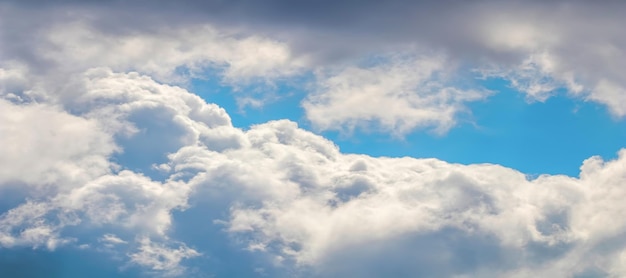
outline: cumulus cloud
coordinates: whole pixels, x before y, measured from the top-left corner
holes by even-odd
[[[455,125],[457,114],[467,111],[463,103],[483,99],[490,94],[485,90],[463,90],[447,84],[448,75],[453,66],[439,55],[420,57],[391,57],[380,63],[369,67],[348,67],[328,76],[320,76],[317,87],[318,92],[309,95],[303,104],[307,117],[315,127],[324,130],[340,130],[352,132],[357,126],[369,130],[373,126],[397,135],[403,135],[417,128],[432,127],[437,133],[443,133]]]
[[[106,66],[118,71],[133,70],[148,74],[159,80],[184,80],[187,76],[206,77],[203,70],[218,71],[221,81],[233,84],[249,84],[254,80],[269,83],[313,72],[325,72],[339,65],[352,64],[374,54],[402,52],[413,52],[403,64],[410,64],[415,56],[428,56],[435,50],[445,55],[451,64],[463,65],[456,70],[465,75],[477,71],[487,76],[508,79],[513,87],[528,95],[529,100],[545,101],[563,87],[573,97],[605,104],[615,116],[622,117],[625,111],[622,93],[626,80],[620,68],[625,40],[620,29],[623,3],[613,2],[602,5],[591,5],[585,2],[553,1],[549,3],[512,1],[502,2],[484,1],[451,5],[429,1],[416,2],[394,1],[384,4],[369,0],[355,5],[349,1],[326,3],[306,1],[295,3],[278,0],[260,4],[250,0],[231,5],[220,1],[184,1],[177,5],[160,1],[154,2],[134,1],[130,3],[115,1],[81,3],[66,1],[58,5],[40,5],[41,19],[25,24],[18,19],[33,11],[31,4],[10,2],[3,4],[4,11],[3,24],[14,26],[21,31],[3,31],[1,35],[9,44],[3,47],[2,57],[6,60],[19,60],[39,70],[83,70],[96,66]],[[411,117],[373,115],[351,109],[342,111],[344,120],[335,123],[356,126],[369,121],[392,121],[381,130],[386,132],[391,125],[397,127],[396,133],[407,133],[403,128],[423,127],[422,123],[413,122]],[[325,75],[311,90],[315,92],[328,91],[329,82],[340,79]],[[341,78],[357,69],[375,72],[371,67],[346,66]],[[263,97],[244,97],[239,100],[258,106]],[[469,90],[451,82],[442,87],[452,89],[456,92]],[[313,116],[313,122],[324,129],[332,125]],[[389,100],[388,94],[371,95],[386,104]],[[435,125],[443,130],[455,121],[451,119]],[[427,112],[440,108],[435,106],[418,106]],[[457,101],[445,109],[458,111]],[[395,79],[408,79],[400,73]],[[316,101],[321,111],[323,102]],[[331,102],[326,109],[335,107]]]
[[[362,275],[376,277],[393,273],[404,275],[418,274],[426,276],[476,275],[493,277],[504,276],[571,276],[596,268],[608,274],[618,276],[620,272],[611,272],[616,266],[612,258],[626,248],[621,238],[626,222],[618,220],[623,194],[624,160],[626,152],[622,150],[617,160],[605,162],[596,156],[584,162],[579,178],[546,175],[530,180],[522,173],[496,165],[455,165],[434,159],[390,158],[373,158],[365,156],[322,153],[314,148],[293,147],[303,145],[303,139],[285,137],[285,123],[272,123],[250,132],[268,132],[280,125],[280,130],[272,131],[277,137],[267,136],[260,150],[246,150],[255,153],[261,152],[282,166],[278,169],[264,163],[255,166],[270,174],[263,186],[279,186],[286,193],[235,205],[232,209],[229,230],[249,239],[251,249],[261,250],[294,261],[297,265],[312,266],[320,276]],[[253,182],[245,180],[231,180],[231,185],[240,184],[245,188],[254,186]],[[610,241],[613,248],[603,247]]]
[[[160,84],[148,77],[137,74],[115,74],[110,69],[98,68],[71,77],[64,95],[52,95],[55,99],[51,104],[39,103],[15,103],[1,99],[0,104],[5,112],[0,120],[2,124],[2,143],[10,147],[2,148],[3,153],[0,189],[17,191],[22,198],[1,200],[15,206],[0,216],[0,244],[5,248],[25,246],[42,247],[52,250],[71,243],[83,244],[91,242],[89,238],[77,238],[68,234],[67,229],[92,230],[99,244],[131,252],[136,263],[166,273],[183,271],[177,264],[184,259],[200,254],[186,247],[169,252],[165,245],[175,244],[166,237],[172,223],[172,210],[184,210],[193,185],[176,179],[154,180],[144,174],[159,163],[158,159],[146,160],[147,164],[135,163],[135,172],[127,169],[133,157],[122,158],[126,152],[139,156],[156,154],[157,159],[186,146],[201,145],[208,149],[222,150],[238,146],[237,138],[240,131],[232,127],[229,116],[218,106],[210,104],[181,88]],[[130,240],[135,235],[142,235],[142,247],[121,244]],[[161,245],[149,244],[152,239],[159,239]],[[160,140],[151,145],[147,145],[148,140]]]
[[[149,74],[157,79],[173,81],[181,78],[180,68],[184,66],[190,76],[196,76],[208,68],[223,69],[223,79],[232,83],[243,82],[255,78],[267,80],[295,74],[304,65],[304,61],[292,56],[288,47],[282,43],[258,36],[243,36],[233,32],[223,32],[207,25],[193,26],[173,30],[167,29],[154,33],[109,34],[79,21],[55,26],[46,31],[47,35],[46,40],[52,46],[36,51],[42,58],[64,67],[64,69],[77,71],[96,66],[106,66],[120,71],[132,70]]]
[[[419,274],[424,276],[477,275],[490,277],[567,276],[596,272],[619,276],[617,256],[626,248],[621,238],[626,222],[611,220],[619,217],[623,188],[625,150],[621,150],[617,159],[608,162],[594,156],[583,163],[579,177],[543,175],[537,178],[530,178],[515,170],[489,164],[469,165],[450,164],[436,159],[384,158],[342,154],[333,143],[299,128],[292,121],[278,121],[252,127],[245,135],[250,144],[245,147],[216,153],[203,148],[185,149],[171,155],[168,168],[192,170],[196,174],[190,183],[209,184],[234,202],[227,229],[249,243],[249,250],[269,253],[280,262],[312,269],[312,275],[327,276],[363,275],[370,276]],[[605,248],[609,241],[613,248]]]
[[[64,111],[59,107],[43,104],[18,105],[0,98],[0,108],[3,112],[0,116],[0,144],[6,147],[0,148],[0,182],[0,186],[8,186],[13,183],[42,187],[48,186],[70,188],[77,186],[97,176],[108,173],[112,165],[108,159],[117,149],[112,137],[104,131],[102,127],[97,121],[86,119],[72,115]]]
[[[94,2],[81,5],[65,0],[61,6],[41,6],[28,23],[22,18],[38,1],[0,3],[0,24],[1,28],[0,67],[0,192],[19,191],[17,198],[0,195],[0,249],[30,247],[54,250],[65,245],[104,246],[127,255],[132,263],[160,275],[185,276],[185,261],[205,253],[173,235],[178,212],[189,208],[192,195],[200,202],[211,202],[225,212],[220,219],[201,219],[219,225],[242,248],[271,257],[277,266],[305,276],[408,276],[555,277],[594,274],[624,277],[626,223],[621,216],[625,194],[626,150],[609,162],[595,156],[583,162],[579,177],[543,175],[532,179],[515,170],[496,165],[459,165],[435,159],[381,158],[343,153],[330,141],[305,130],[290,120],[273,121],[244,130],[233,127],[227,112],[180,87],[164,84],[201,76],[206,69],[218,69],[217,78],[230,84],[274,80],[312,73],[315,79],[303,104],[309,120],[319,129],[379,128],[400,136],[421,127],[443,132],[452,127],[467,103],[485,98],[491,92],[478,88],[461,88],[454,77],[464,70],[507,79],[532,99],[545,100],[558,88],[565,87],[570,95],[606,104],[616,116],[624,116],[624,78],[620,63],[624,41],[619,30],[622,3],[589,9],[585,2],[522,5],[518,2],[465,4],[450,8],[441,4],[394,2],[384,7],[371,1],[355,6],[346,2],[325,6],[272,0],[264,6],[245,1],[233,6],[219,2],[192,2],[193,11],[180,5],[150,6],[110,1],[111,9]],[[383,55],[400,51],[409,54],[390,58]],[[149,9],[154,17],[136,13],[141,8]],[[366,59],[382,52],[383,59]],[[226,27],[229,20],[242,23]]]
[[[227,114],[221,109],[180,88],[161,84],[136,73],[115,73],[107,69],[95,69],[77,77],[70,88],[82,88],[79,97],[61,102],[73,115],[38,104],[14,104],[6,101],[2,104],[24,114],[34,111],[62,115],[67,121],[85,124],[84,131],[103,132],[118,142],[145,133],[151,138],[167,139],[174,143],[146,149],[147,153],[159,152],[167,158],[155,167],[168,176],[160,181],[141,174],[150,168],[140,168],[136,172],[107,165],[102,172],[95,172],[83,183],[70,187],[57,187],[43,195],[30,194],[31,198],[0,216],[0,232],[4,248],[15,246],[44,246],[50,249],[74,242],[81,245],[86,240],[65,235],[68,227],[96,229],[98,242],[126,250],[132,262],[165,275],[183,275],[183,260],[198,256],[200,252],[168,237],[173,221],[173,211],[188,208],[187,200],[195,192],[209,192],[226,201],[224,205],[231,212],[219,223],[226,223],[227,231],[249,245],[249,250],[274,256],[276,262],[322,276],[407,274],[440,275],[523,276],[544,275],[564,276],[596,271],[618,276],[622,274],[619,264],[625,245],[621,239],[626,223],[619,218],[622,205],[625,152],[621,151],[617,159],[609,161],[594,157],[584,161],[579,178],[545,175],[531,180],[518,171],[495,165],[457,165],[435,159],[385,158],[343,154],[332,142],[298,127],[296,123],[285,120],[254,126],[245,132],[233,127]],[[93,144],[106,147],[75,151],[66,147],[62,153],[92,153],[105,161],[118,146],[124,152],[138,147],[132,144],[117,146],[105,140]],[[148,107],[164,126],[153,125],[148,118],[132,116]],[[22,117],[21,126],[30,126],[37,118]],[[90,140],[90,132],[83,132],[72,140]],[[155,129],[179,130],[170,134],[150,132]],[[23,141],[11,141],[18,148]],[[81,170],[90,164],[77,165]],[[133,241],[137,244],[114,244]],[[372,268],[363,271],[363,264]],[[35,181],[23,180],[27,185]]]
[[[155,271],[165,271],[165,273],[160,273],[169,276],[178,276],[182,274],[184,270],[179,264],[183,259],[196,257],[200,255],[197,251],[188,247],[183,244],[176,248],[171,248],[162,244],[154,243],[148,237],[139,239],[140,244],[139,251],[129,255],[133,263],[148,267]]]

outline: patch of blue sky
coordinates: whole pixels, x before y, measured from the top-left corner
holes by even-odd
[[[2,277],[36,277],[59,278],[64,277],[68,278],[89,277],[99,278],[118,277],[142,277],[143,270],[135,266],[127,267],[119,267],[129,260],[126,258],[113,259],[107,256],[103,256],[102,251],[92,250],[83,250],[71,246],[69,247],[61,247],[53,251],[46,250],[45,248],[39,248],[35,249],[28,247],[11,249],[11,252],[0,252],[0,273]]]
[[[261,100],[267,92],[260,91],[249,93],[244,91],[249,89],[256,90],[252,88],[239,89],[234,92],[233,87],[224,85],[218,81],[209,79],[200,80],[196,79],[192,81],[190,90],[197,94],[210,103],[214,103],[225,109],[231,118],[232,122],[235,127],[246,129],[253,125],[265,123],[272,120],[289,119],[298,123],[302,127],[309,129],[310,125],[307,122],[302,108],[300,103],[306,95],[306,92],[301,89],[302,85],[310,81],[308,78],[302,78],[299,85],[291,83],[287,84],[281,83],[265,88],[270,94],[275,96],[265,100],[263,105],[259,107],[245,106],[241,106],[241,98],[255,98]]]
[[[614,158],[619,149],[626,146],[626,121],[612,118],[604,106],[595,103],[569,98],[562,92],[544,102],[527,102],[524,95],[509,88],[506,82],[499,80],[487,80],[484,87],[498,92],[483,102],[475,102],[468,105],[471,115],[461,118],[458,125],[441,137],[425,132],[415,132],[407,136],[403,142],[394,142],[381,136],[370,139],[363,140],[361,135],[355,136],[359,141],[352,145],[343,144],[342,150],[349,152],[359,152],[366,144],[374,147],[368,152],[374,155],[428,157],[434,157],[451,162],[462,163],[494,163],[513,168],[528,174],[564,174],[577,177],[582,160],[598,154],[606,159]],[[377,144],[369,143],[373,140],[377,140]]]
[[[563,174],[578,177],[580,164],[591,156],[598,155],[606,159],[614,159],[620,148],[626,147],[626,120],[613,118],[604,105],[568,97],[564,91],[559,91],[545,102],[528,102],[523,94],[512,89],[504,79],[488,79],[480,82],[483,87],[496,92],[486,100],[468,104],[469,114],[461,116],[457,125],[444,135],[437,135],[427,130],[416,130],[401,140],[382,133],[357,131],[349,136],[334,131],[322,132],[323,136],[335,142],[343,152],[395,157],[409,156],[419,158],[432,157],[455,163],[491,163],[513,168],[530,175],[543,174]],[[191,89],[209,102],[217,103],[229,113],[235,126],[246,129],[252,125],[280,119],[289,119],[299,123],[302,128],[311,130],[300,103],[306,95],[305,91],[294,86],[276,86],[276,94],[282,97],[269,102],[260,108],[240,108],[236,100],[241,94],[222,84],[208,80],[194,80]]]

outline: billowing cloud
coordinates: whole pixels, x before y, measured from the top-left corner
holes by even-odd
[[[227,187],[228,196],[237,201],[231,209],[229,231],[249,241],[250,250],[265,252],[301,267],[312,267],[314,272],[322,276],[362,275],[376,277],[393,274],[410,275],[417,273],[426,276],[478,275],[491,277],[506,276],[571,276],[593,271],[619,276],[619,262],[614,260],[626,247],[621,237],[626,226],[626,222],[614,220],[620,215],[624,193],[624,150],[614,162],[593,157],[583,162],[579,178],[544,175],[533,179],[515,170],[489,164],[473,165],[450,164],[436,159],[382,158],[341,154],[332,143],[299,129],[294,123],[282,121],[257,126],[246,133],[252,147],[228,151],[220,155],[196,149],[196,157],[171,155],[173,167],[207,171],[195,178],[195,182],[212,182],[214,186]],[[198,163],[198,158],[207,156],[203,163]],[[605,246],[610,241],[612,248]]]
[[[171,225],[171,210],[185,209],[191,186],[178,180],[155,181],[145,175],[159,162],[158,158],[185,146],[204,143],[217,150],[239,144],[231,139],[238,133],[230,124],[230,119],[223,109],[206,103],[198,97],[180,88],[160,84],[147,77],[136,74],[115,74],[106,69],[95,69],[75,77],[65,93],[74,97],[57,96],[56,105],[14,103],[2,100],[1,104],[5,112],[2,119],[3,144],[12,147],[3,149],[1,188],[20,192],[25,199],[3,199],[4,202],[15,203],[15,207],[5,212],[0,219],[0,244],[5,248],[24,246],[45,247],[52,250],[65,243],[90,244],[90,238],[77,238],[66,234],[68,229],[74,228],[98,231],[93,238],[105,246],[109,246],[131,241],[135,235],[141,235],[142,248],[135,245],[117,247],[140,250],[132,253],[132,261],[161,272],[183,271],[178,264],[183,258],[196,257],[200,253],[190,248],[177,249],[169,258],[168,249],[150,244],[152,238],[171,244],[166,234]],[[128,152],[139,157],[138,162],[132,157],[123,157]],[[153,160],[142,161],[140,156],[147,156]],[[136,172],[125,169],[134,164]],[[154,144],[147,144],[149,140],[160,140]]]
[[[499,2],[485,1],[452,5],[429,1],[416,2],[398,1],[383,4],[372,1],[353,3],[346,1],[337,3],[273,1],[261,4],[251,1],[241,1],[235,4],[218,1],[186,1],[178,3],[132,1],[85,2],[66,1],[58,5],[42,5],[37,11],[42,16],[27,25],[18,19],[34,12],[32,8],[38,0],[24,3],[8,2],[3,5],[6,16],[1,24],[15,26],[0,33],[6,43],[1,54],[5,60],[19,60],[36,68],[56,71],[85,69],[96,66],[106,66],[118,71],[134,70],[151,75],[159,80],[184,80],[185,76],[202,77],[205,70],[220,72],[220,79],[236,86],[254,81],[269,82],[344,66],[343,76],[325,78],[315,86],[307,88],[313,91],[330,91],[328,82],[340,79],[357,68],[374,73],[377,69],[346,65],[380,53],[413,52],[403,64],[410,63],[414,57],[430,56],[433,51],[441,53],[453,64],[463,65],[457,69],[463,75],[481,71],[485,76],[508,79],[514,87],[528,95],[529,99],[543,101],[563,88],[573,97],[605,104],[614,115],[620,117],[625,114],[623,94],[626,78],[620,69],[625,40],[620,29],[622,3],[615,2],[593,5],[583,2]],[[381,125],[385,133],[391,125],[396,133],[407,133],[402,129],[425,127],[422,123],[412,122],[412,116],[382,118],[349,108],[338,124],[355,125],[354,122],[384,121],[393,123]],[[242,97],[241,101],[261,106],[262,97]],[[312,123],[324,128],[331,124],[313,116]],[[387,94],[371,95],[385,104],[389,99]],[[323,107],[320,102],[320,110],[333,109],[335,101]],[[452,122],[433,124],[443,130]],[[454,100],[446,110],[457,111]],[[452,82],[444,87],[458,89],[459,85]],[[429,105],[426,110],[439,109]],[[408,79],[399,74],[398,79]]]
[[[44,59],[69,70],[77,71],[96,66],[106,66],[120,71],[132,70],[149,74],[157,79],[175,81],[186,73],[175,72],[184,67],[188,75],[195,76],[207,68],[223,68],[223,79],[234,83],[247,81],[254,78],[271,79],[295,74],[304,65],[304,61],[297,60],[290,52],[288,46],[276,41],[256,36],[242,36],[235,33],[222,32],[210,26],[193,26],[171,30],[165,29],[156,33],[138,34],[108,34],[79,21],[56,25],[46,31],[46,40],[52,47],[38,50],[38,54]]]
[[[71,134],[74,142],[94,140],[90,132],[108,132],[97,138],[116,138],[122,153],[143,148],[125,139],[146,134],[165,143],[143,149],[147,154],[160,153],[165,157],[163,162],[136,169],[137,173],[112,164],[84,178],[85,182],[71,187],[54,186],[43,194],[29,194],[29,200],[4,213],[0,219],[3,246],[45,246],[52,249],[64,244],[83,244],[87,239],[66,236],[68,227],[98,230],[91,243],[109,244],[126,251],[134,263],[165,274],[181,274],[183,259],[197,257],[201,252],[168,237],[174,211],[188,208],[187,199],[195,192],[208,192],[228,201],[224,204],[231,214],[216,223],[226,223],[227,231],[247,244],[250,250],[275,256],[276,261],[323,276],[362,275],[362,264],[373,266],[368,272],[377,277],[395,269],[401,273],[422,273],[426,275],[484,275],[488,276],[573,275],[587,271],[597,271],[620,276],[619,259],[625,247],[620,238],[626,223],[619,220],[624,192],[624,150],[616,160],[608,161],[595,157],[584,162],[579,178],[545,175],[531,180],[520,172],[495,165],[456,165],[435,159],[385,158],[342,154],[332,142],[306,131],[289,121],[269,122],[244,131],[231,126],[227,113],[181,88],[160,84],[140,74],[118,74],[106,69],[95,69],[78,78],[84,93],[63,105],[76,116],[34,104],[17,105],[4,100],[3,104],[20,114],[20,126],[33,126],[39,118],[25,116],[37,110],[49,119],[55,113],[83,125],[81,134]],[[107,162],[117,147],[109,141],[95,141],[93,149],[74,149],[75,145],[55,147],[61,154],[76,157],[85,152]],[[159,181],[141,174],[157,168],[169,178]],[[159,120],[160,126],[139,115],[146,109]],[[91,167],[89,163],[80,163],[74,172],[80,173]],[[29,141],[11,141],[17,150]],[[26,180],[21,183],[34,184],[40,179]],[[58,144],[53,140],[44,140],[44,144]],[[176,132],[160,133],[159,128]]]
[[[183,244],[177,248],[172,248],[159,244],[151,242],[149,238],[142,238],[140,241],[141,245],[138,252],[130,255],[131,261],[140,265],[149,267],[155,271],[165,271],[165,276],[178,276],[184,273],[182,268],[180,267],[179,263],[184,259],[196,257],[201,254],[196,251],[189,248]]]
[[[391,158],[342,153],[333,142],[301,128],[290,120],[273,121],[243,129],[234,127],[226,111],[179,86],[190,78],[215,78],[228,85],[262,86],[293,78],[312,77],[302,104],[312,125],[321,130],[377,129],[400,136],[424,127],[442,133],[453,127],[459,114],[467,112],[466,104],[497,93],[458,81],[458,76],[503,78],[534,100],[545,100],[564,87],[570,96],[603,103],[618,117],[626,114],[623,90],[626,83],[621,66],[625,41],[620,30],[622,3],[591,7],[584,2],[560,3],[483,2],[456,6],[398,1],[383,5],[377,2],[320,4],[273,1],[265,3],[188,2],[189,6],[169,3],[113,1],[105,3],[64,1],[56,6],[27,1],[0,4],[0,150],[0,247],[3,251],[23,247],[56,250],[69,245],[123,258],[128,266],[140,266],[152,275],[187,276],[187,262],[219,254],[219,250],[203,250],[176,236],[176,219],[192,206],[218,210],[196,220],[213,226],[236,247],[266,256],[275,264],[262,267],[286,270],[284,276],[447,276],[518,277],[595,275],[624,276],[626,223],[621,216],[626,189],[626,151],[622,149],[613,161],[592,157],[583,162],[579,176],[542,175],[533,179],[518,171],[493,164],[459,165],[435,159]]]
[[[14,183],[21,184],[43,188],[47,186],[56,187],[71,188],[102,174],[106,174],[111,166],[108,157],[117,150],[112,137],[104,131],[97,121],[86,119],[72,115],[62,110],[62,108],[44,104],[33,104],[19,105],[0,98],[0,108],[3,112],[0,116],[0,144],[5,147],[0,149],[0,180],[0,184],[7,186]]]
[[[418,128],[431,127],[439,133],[443,133],[455,125],[457,114],[467,111],[463,103],[483,99],[491,93],[485,90],[463,90],[447,84],[453,66],[439,55],[424,57],[398,57],[384,58],[381,63],[366,68],[354,67],[343,68],[337,73],[319,77],[318,92],[309,95],[303,104],[307,117],[315,127],[324,130],[339,130],[352,132],[357,127],[364,129],[382,129],[396,135],[402,135]]]

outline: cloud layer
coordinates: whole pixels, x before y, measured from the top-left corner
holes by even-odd
[[[50,71],[85,70],[94,66],[107,66],[117,71],[133,70],[148,74],[162,81],[183,80],[187,77],[201,77],[207,69],[219,71],[223,82],[240,86],[254,80],[269,83],[309,72],[323,72],[315,87],[330,99],[346,99],[337,91],[327,87],[357,69],[373,72],[410,64],[417,57],[441,57],[448,69],[451,64],[462,75],[473,73],[487,77],[504,78],[531,100],[543,101],[564,88],[571,97],[605,104],[616,117],[624,116],[626,109],[623,93],[626,79],[620,69],[625,41],[621,31],[623,3],[615,2],[594,5],[581,1],[570,2],[554,1],[549,3],[512,1],[501,2],[483,1],[453,5],[429,1],[394,1],[383,4],[372,1],[355,3],[348,1],[326,3],[308,1],[293,3],[286,1],[269,1],[261,5],[252,0],[231,4],[215,1],[185,1],[175,5],[166,1],[100,2],[82,2],[68,1],[55,5],[41,5],[38,1],[16,2],[8,1],[3,5],[4,15],[2,25],[10,26],[0,34],[5,42],[1,55],[4,63],[16,59],[31,66],[29,70]],[[427,128],[444,129],[453,122],[424,124],[420,121],[411,123],[414,114],[405,108],[407,116],[388,119],[351,109],[332,121],[347,128],[358,122],[379,121],[384,132],[393,127],[401,134],[404,129]],[[404,59],[375,67],[354,65],[360,62],[372,63],[368,57],[399,53],[409,53]],[[308,119],[320,128],[336,129],[319,119],[317,106],[306,106]],[[432,63],[418,60],[410,67],[416,72],[428,72]],[[390,95],[403,94],[406,88],[395,88],[388,93],[375,95],[383,101]],[[350,95],[363,95],[363,86],[344,87],[340,91],[350,91]],[[406,83],[417,95],[428,94],[430,88],[410,86],[408,78]],[[37,18],[27,23],[19,19],[27,16]],[[459,106],[455,100],[445,108]],[[438,109],[431,103],[426,109]],[[372,126],[357,125],[367,129]]]
[[[563,88],[570,96],[603,103],[617,118],[626,115],[625,81],[620,65],[625,40],[616,27],[621,3],[590,9],[585,2],[540,4],[482,2],[453,8],[440,4],[394,2],[387,5],[341,2],[331,14],[323,6],[270,1],[265,6],[245,1],[233,6],[216,2],[189,3],[190,8],[166,5],[146,7],[148,13],[130,17],[147,3],[133,2],[124,13],[97,3],[78,4],[71,1],[35,9],[36,1],[0,4],[0,27],[0,37],[0,189],[0,249],[9,250],[24,247],[53,250],[70,247],[93,250],[107,256],[123,257],[127,267],[140,267],[152,275],[177,276],[214,272],[210,269],[190,269],[188,261],[203,260],[220,251],[200,249],[174,233],[186,210],[208,207],[216,209],[193,221],[208,223],[237,247],[267,258],[258,275],[273,268],[279,276],[334,277],[424,276],[429,277],[563,277],[589,275],[616,277],[626,276],[626,222],[621,216],[626,190],[626,150],[617,150],[618,158],[607,161],[595,156],[582,162],[579,177],[544,175],[532,178],[518,171],[493,164],[460,165],[432,159],[374,157],[343,153],[330,141],[287,120],[272,121],[244,129],[234,127],[226,110],[199,97],[184,87],[191,78],[213,78],[243,95],[258,97],[249,86],[271,91],[276,84],[294,78],[310,77],[302,105],[308,120],[319,130],[375,130],[401,136],[422,128],[443,134],[453,127],[469,102],[483,100],[495,93],[466,80],[478,77],[503,77],[530,99],[544,100]],[[19,19],[29,12],[45,15],[28,23]]]
[[[132,262],[169,274],[179,274],[181,260],[198,256],[199,252],[167,236],[172,222],[172,210],[186,209],[189,196],[203,187],[228,201],[230,216],[224,219],[228,232],[242,239],[252,252],[264,252],[275,257],[278,263],[311,268],[316,275],[328,276],[400,273],[422,273],[428,276],[469,275],[500,276],[573,275],[587,271],[600,271],[615,276],[623,275],[620,265],[625,243],[621,239],[626,223],[620,219],[623,198],[626,157],[623,150],[617,160],[605,162],[595,156],[582,163],[580,178],[547,175],[531,180],[522,173],[495,165],[456,165],[434,159],[386,158],[342,154],[332,142],[299,128],[291,121],[270,122],[244,131],[233,127],[223,110],[180,88],[159,84],[147,77],[134,74],[119,74],[103,69],[96,69],[83,75],[85,92],[76,101],[84,111],[78,116],[33,104],[25,105],[2,102],[8,118],[19,118],[19,127],[33,127],[45,117],[50,128],[65,140],[40,140],[41,148],[55,150],[49,157],[62,164],[64,157],[71,157],[69,168],[60,168],[46,158],[22,153],[14,155],[19,159],[42,163],[35,175],[16,172],[3,179],[3,186],[20,185],[20,190],[30,190],[28,200],[1,215],[2,245],[6,248],[29,245],[53,248],[63,244],[110,244],[127,249]],[[170,155],[160,165],[145,165],[144,173],[155,167],[169,176],[159,181],[109,162],[116,148],[103,138],[115,138],[117,133],[131,137],[150,134],[162,144],[143,149],[128,143],[123,151],[143,151]],[[98,231],[91,240],[66,236],[66,229],[75,226]],[[42,128],[16,128],[21,138],[39,138]],[[9,141],[14,151],[34,146],[28,141]],[[146,110],[158,121],[158,125],[138,115]],[[53,118],[60,117],[64,123],[55,128]],[[366,270],[356,267],[366,262],[374,268]],[[72,120],[82,132],[73,134]],[[84,163],[79,157],[100,163]],[[387,262],[391,255],[402,257]],[[17,164],[6,161],[4,167]]]

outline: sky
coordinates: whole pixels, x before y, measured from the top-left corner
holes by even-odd
[[[592,4],[586,1],[284,1],[160,1],[80,1],[0,0],[0,276],[20,277],[626,277],[626,220],[622,217],[626,195],[626,36],[622,30],[626,5],[618,0]]]

